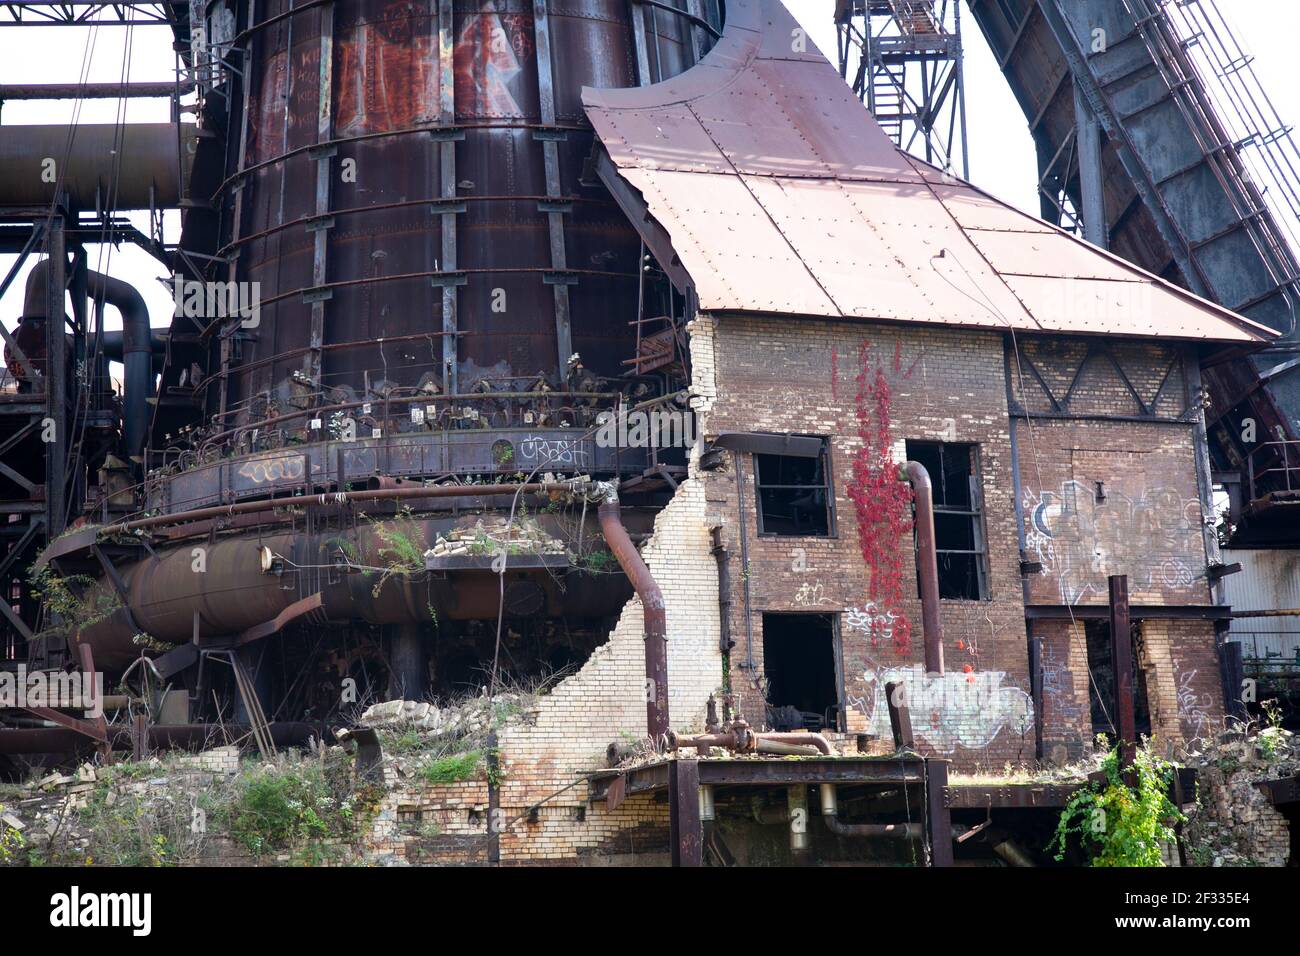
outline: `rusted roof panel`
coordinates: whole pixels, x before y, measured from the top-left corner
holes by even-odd
[[[970,327],[1241,342],[1274,338],[1269,330],[1165,282],[899,151],[777,0],[731,0],[725,36],[699,65],[664,83],[628,90],[584,89],[583,104],[620,177],[637,191],[693,281],[703,310],[894,320]],[[639,209],[625,210],[640,225]]]

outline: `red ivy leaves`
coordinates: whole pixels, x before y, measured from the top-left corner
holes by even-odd
[[[891,390],[884,368],[871,360],[871,345],[864,341],[860,346],[855,407],[858,435],[862,443],[853,460],[853,475],[847,493],[855,508],[860,549],[869,570],[869,600],[882,612],[872,616],[869,635],[874,647],[890,628],[886,612],[893,611],[892,638],[896,652],[905,656],[910,650],[911,622],[902,609],[904,555],[903,542],[910,537],[912,522],[912,492],[909,483],[899,480],[898,467],[891,455]],[[898,373],[901,363],[901,345],[896,347],[892,367]]]

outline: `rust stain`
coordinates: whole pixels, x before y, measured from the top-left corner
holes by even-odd
[[[336,129],[339,135],[347,136],[401,129],[429,122],[438,116],[439,83],[437,21],[426,13],[418,16],[412,3],[399,2],[387,5],[370,21],[360,21],[351,32],[336,43]]]

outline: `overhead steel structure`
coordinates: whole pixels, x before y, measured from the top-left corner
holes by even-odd
[[[963,178],[969,178],[960,0],[837,0],[835,15],[839,70],[896,145]]]
[[[1300,207],[1296,185],[1300,154],[1252,72],[1251,64],[1211,0],[970,0],[970,8],[1028,119],[1038,153],[1044,218],[1079,223],[1088,240],[1281,333],[1280,341],[1245,358],[1228,352],[1205,367],[1209,431],[1215,467],[1232,492],[1240,539],[1296,539],[1296,522],[1258,521],[1259,515],[1295,498],[1300,475],[1300,338],[1297,332],[1300,267],[1291,241]]]

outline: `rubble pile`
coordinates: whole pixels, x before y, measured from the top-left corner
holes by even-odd
[[[517,693],[500,693],[493,699],[483,696],[468,698],[440,706],[434,703],[405,700],[392,700],[373,705],[362,714],[359,724],[379,731],[384,757],[385,782],[389,786],[399,786],[404,780],[418,778],[430,762],[455,755],[484,754],[490,749],[489,732],[494,726],[499,729],[512,718],[526,717],[533,700],[529,695]]]
[[[141,763],[104,768],[83,763],[74,773],[50,773],[25,784],[8,786],[0,797],[0,846],[8,851],[0,856],[0,864],[66,864],[155,865],[180,861],[181,850],[191,861],[203,856],[205,831],[202,815],[195,815],[199,794],[210,790],[218,780],[239,773],[239,748],[227,745],[197,754],[170,758],[166,763],[155,757]]]
[[[1209,866],[1287,866],[1291,843],[1288,821],[1256,784],[1261,781],[1279,779],[1300,774],[1300,743],[1293,734],[1277,726],[1257,732],[1229,730],[1207,745],[1202,752],[1187,755],[1187,764],[1198,769],[1198,802],[1189,813],[1184,838],[1194,864]]]
[[[446,534],[439,534],[432,548],[426,552],[426,557],[442,557],[498,554],[503,550],[511,554],[563,555],[567,551],[565,542],[550,535],[535,521],[517,517],[513,523],[504,515],[485,515],[477,520],[473,526],[450,529]]]

